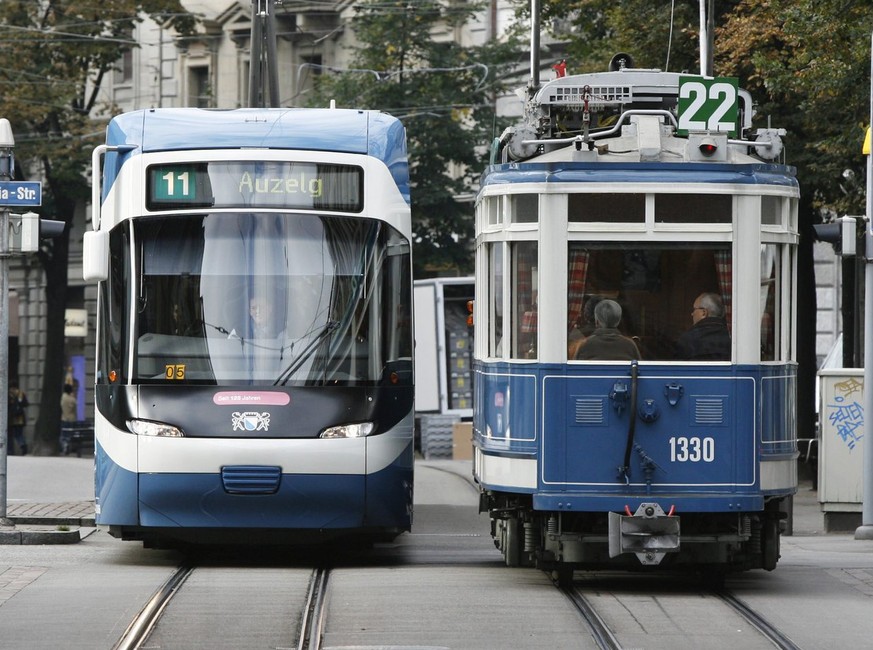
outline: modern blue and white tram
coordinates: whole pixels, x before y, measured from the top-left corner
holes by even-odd
[[[240,109],[236,110],[160,109],[118,115],[108,126],[106,143],[94,151],[93,230],[85,235],[84,278],[99,281],[95,406],[97,523],[108,527],[112,535],[154,546],[190,543],[312,541],[346,534],[385,540],[410,529],[412,517],[413,460],[412,301],[409,186],[404,127],[395,118],[377,112],[327,109]]]
[[[798,190],[793,168],[772,162],[781,154],[781,132],[772,128],[752,132],[749,96],[728,80],[622,68],[611,72],[562,77],[546,83],[529,100],[525,123],[507,130],[496,143],[478,195],[475,318],[474,474],[481,488],[481,509],[490,513],[493,537],[507,564],[551,568],[565,577],[575,568],[692,566],[708,572],[775,567],[779,558],[780,524],[796,486],[796,363],[794,326]],[[579,353],[590,341],[585,308],[607,298],[621,307],[620,334],[634,341],[640,358],[622,360]],[[706,315],[728,329],[720,353],[705,358],[682,356],[678,338],[692,327],[704,293],[714,300]],[[683,115],[684,99],[690,99],[692,113]],[[733,108],[721,105],[725,97],[737,99]],[[724,128],[723,114],[738,116]]]

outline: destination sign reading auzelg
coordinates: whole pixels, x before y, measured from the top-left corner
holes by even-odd
[[[147,210],[159,211],[205,207],[214,208],[280,208],[351,212],[361,212],[363,208],[363,169],[357,166],[298,162],[247,161],[239,162],[184,163],[151,165],[147,171]]]
[[[238,190],[240,194],[273,194],[284,195],[301,193],[310,195],[315,198],[322,198],[324,181],[320,176],[308,176],[301,172],[297,178],[283,177],[260,177],[245,171],[240,178]]]

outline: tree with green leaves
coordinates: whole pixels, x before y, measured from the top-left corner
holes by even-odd
[[[93,146],[98,144],[103,124],[93,118],[112,114],[112,107],[101,103],[104,79],[114,70],[124,49],[137,47],[131,38],[135,24],[147,15],[182,32],[193,29],[193,19],[176,0],[4,0],[0,5],[0,80],[0,116],[8,118],[15,132],[18,179],[43,180],[44,188],[40,215],[67,223],[63,236],[44,243],[37,255],[45,275],[47,327],[42,380],[40,412],[34,430],[35,453],[51,453],[57,450],[61,394],[64,378],[64,324],[68,282],[69,232],[75,210],[90,198],[88,176]]]
[[[400,118],[407,130],[411,179],[415,274],[417,278],[444,273],[472,273],[473,206],[469,197],[486,162],[489,144],[502,130],[495,113],[495,100],[503,88],[503,78],[519,61],[519,44],[513,37],[473,47],[462,47],[451,35],[485,5],[481,2],[442,2],[434,0],[373,0],[356,4],[350,26],[358,43],[348,70],[332,70],[320,76],[316,94],[307,103],[323,107],[332,98],[341,106],[381,110]]]

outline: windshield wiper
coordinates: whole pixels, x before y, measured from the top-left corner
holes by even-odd
[[[329,319],[317,334],[303,350],[296,356],[292,360],[285,370],[278,376],[273,385],[285,385],[290,378],[312,354],[323,339],[337,329],[340,325],[339,321]]]

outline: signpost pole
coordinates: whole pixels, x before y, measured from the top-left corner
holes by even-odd
[[[855,532],[855,540],[873,540],[873,434],[873,424],[867,418],[873,419],[873,152],[865,150],[866,156],[867,184],[866,193],[866,214],[867,218],[865,242],[866,246],[865,251],[865,295],[864,370],[864,413],[865,427],[862,463],[862,522]],[[870,126],[873,127],[873,79],[871,79],[870,103]],[[871,34],[871,53],[873,53],[873,34]],[[871,60],[871,70],[873,70],[873,60]]]
[[[9,384],[8,372],[9,364],[8,346],[9,324],[9,289],[8,282],[9,260],[9,208],[0,204],[0,527],[13,525],[7,517],[7,462],[8,440],[8,406]],[[14,172],[14,139],[9,121],[5,118],[0,118],[0,180],[10,180]]]

